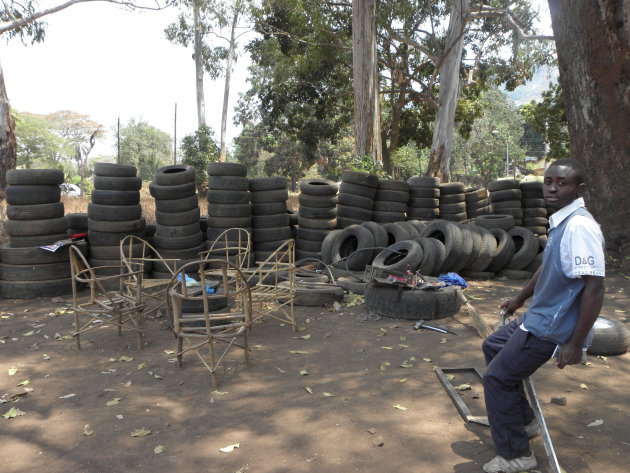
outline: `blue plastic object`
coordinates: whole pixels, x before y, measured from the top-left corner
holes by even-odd
[[[441,274],[438,278],[438,280],[444,283],[444,286],[460,285],[464,290],[467,286],[466,282],[458,273],[450,272],[445,274]]]

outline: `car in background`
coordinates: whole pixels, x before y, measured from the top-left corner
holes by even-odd
[[[65,196],[80,196],[81,194],[81,190],[77,185],[69,183],[63,183],[59,185],[59,186],[61,190],[61,194]]]

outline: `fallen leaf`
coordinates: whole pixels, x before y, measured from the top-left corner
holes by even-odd
[[[392,364],[388,362],[384,362],[380,364],[380,370],[383,371],[384,371]]]
[[[32,331],[30,331],[25,333],[24,332],[23,336],[30,336],[34,334],[36,332]]]
[[[387,350],[392,350],[392,347],[388,346],[382,346],[379,348]]]
[[[122,414],[118,414],[117,413],[116,418],[120,420],[124,419],[124,416]]]
[[[381,328],[379,333],[378,336],[383,336],[387,334],[388,332],[388,330],[383,328]]]
[[[48,354],[43,354],[43,359],[46,360],[50,360],[50,356],[46,355]]]
[[[154,448],[154,454],[159,454],[164,452],[165,450],[166,452],[166,447],[162,445],[159,445]]]
[[[152,433],[152,431],[143,427],[143,428],[133,431],[131,434],[132,437],[141,437],[146,436]]]
[[[12,407],[2,416],[6,419],[14,418],[18,416],[23,416],[25,413],[18,408],[14,407]]]
[[[119,359],[119,361],[129,362],[133,361],[134,358],[133,357],[125,356],[121,356]]]
[[[383,436],[378,436],[374,439],[373,444],[373,445],[377,447],[381,447],[384,445],[384,441],[382,437]]]
[[[451,374],[446,374],[446,378],[449,380],[453,380],[455,377],[455,375]]]
[[[91,436],[94,432],[95,431],[91,430],[89,424],[84,425],[83,434],[85,436]]]
[[[308,352],[306,351],[294,350],[290,350],[289,353],[294,354],[308,354]]]
[[[461,391],[471,390],[472,388],[473,387],[469,384],[465,383],[460,385],[455,388],[456,390]]]
[[[373,434],[375,434],[376,433],[376,429],[372,427],[367,429],[368,433]]]
[[[445,344],[447,343],[447,339],[445,338],[441,338],[440,342],[441,344]]]
[[[411,359],[406,360],[401,364],[398,366],[405,368],[410,368],[414,366],[412,362],[412,361],[416,361],[414,357],[409,358]]]
[[[24,386],[29,384],[31,382],[27,379],[23,380],[16,385],[18,386]]]
[[[581,383],[583,384],[580,384],[580,388],[586,390],[588,390],[589,389],[587,385],[585,383]]]
[[[409,409],[408,408],[404,406],[398,404],[394,406],[395,409],[396,407],[396,409],[405,411]]]
[[[299,373],[300,375],[304,376],[308,375],[308,371],[306,370],[300,370]]]
[[[8,375],[10,376],[14,376],[17,372],[18,371],[17,368],[13,367],[8,369]]]
[[[131,386],[132,384],[131,380],[129,380],[125,383],[121,383],[123,386],[127,388]]]
[[[335,397],[335,395],[327,392],[323,392],[322,395],[325,397]]]
[[[424,361],[429,363],[433,361],[429,358],[423,358]]]
[[[399,378],[397,381],[400,383],[402,383],[406,382],[408,378]]]
[[[587,427],[594,427],[602,425],[605,422],[601,419],[598,419],[594,421],[587,425]]]
[[[120,404],[119,403],[119,402],[122,398],[117,397],[112,400],[106,402],[106,406],[111,406]]]
[[[154,374],[153,377],[156,379],[163,379],[163,377],[162,376],[158,374]]]
[[[298,331],[299,331],[301,332],[306,330],[306,327],[298,327]]]
[[[76,394],[74,393],[69,393],[71,394],[64,395],[59,397],[59,399],[66,399],[71,398],[76,396]]]
[[[313,394],[313,390],[310,387],[306,386],[308,387],[304,387],[303,389],[310,394]]]
[[[224,447],[220,447],[220,449],[219,449],[221,452],[228,453],[232,452],[235,448],[239,448],[240,446],[240,444],[239,443],[235,443]]]
[[[163,353],[169,355],[170,355],[177,353],[173,350],[164,350]]]
[[[300,339],[307,340],[311,338],[311,334],[306,334],[308,335],[301,336]]]
[[[401,342],[405,342],[407,338],[406,336],[400,336],[399,338]]]
[[[139,364],[137,368],[138,370],[142,370],[142,369],[146,368],[147,365],[146,362],[142,362],[144,363]]]
[[[284,374],[286,373],[286,371],[278,367],[275,368],[281,373]]]

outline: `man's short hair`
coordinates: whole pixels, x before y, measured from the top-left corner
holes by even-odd
[[[564,158],[552,162],[550,166],[564,166],[569,167],[573,169],[576,177],[577,184],[585,183],[586,171],[583,163],[573,158]]]

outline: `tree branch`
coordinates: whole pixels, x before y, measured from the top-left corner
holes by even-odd
[[[468,17],[475,19],[487,17],[503,18],[516,34],[517,43],[528,40],[554,40],[554,36],[542,35],[529,35],[523,30],[515,16],[508,10],[496,8],[481,4],[482,5],[471,6],[472,10]]]
[[[390,34],[392,38],[397,40],[403,43],[413,47],[424,53],[425,55],[435,63],[438,63],[438,58],[427,48],[416,41],[412,39],[403,37],[399,35],[388,26],[385,26],[385,30]]]

